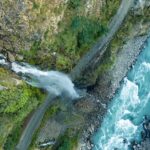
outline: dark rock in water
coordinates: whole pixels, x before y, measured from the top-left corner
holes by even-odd
[[[142,149],[145,150],[149,150],[150,148],[150,139],[146,139],[142,144]]]

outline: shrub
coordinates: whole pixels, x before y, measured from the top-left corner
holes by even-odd
[[[18,125],[14,128],[13,128],[12,132],[9,134],[6,142],[4,145],[4,150],[10,150],[15,149],[16,144],[18,141],[20,136],[21,128],[22,130],[21,126]]]
[[[69,0],[68,4],[68,8],[71,9],[77,9],[79,6],[83,5],[84,0]]]
[[[98,20],[94,19],[90,19],[86,17],[82,16],[74,16],[71,20],[71,21],[69,25],[64,27],[63,31],[58,34],[56,39],[58,40],[56,41],[55,42],[55,46],[57,45],[56,49],[57,48],[58,50],[58,47],[65,50],[65,52],[70,53],[76,53],[76,54],[83,51],[88,50],[98,37],[99,37],[104,33],[106,32],[106,29]],[[60,25],[63,26],[63,24]]]

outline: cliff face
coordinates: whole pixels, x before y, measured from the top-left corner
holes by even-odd
[[[36,41],[43,40],[44,36],[44,33],[48,30],[50,30],[52,34],[56,33],[58,29],[57,25],[60,20],[62,19],[66,5],[67,0],[53,0],[55,1],[47,0],[25,0],[21,1],[13,0],[15,1],[9,0],[5,0],[1,2],[0,3],[0,12],[1,16],[0,20],[1,32],[0,34],[2,38],[1,37],[1,42],[0,46],[1,50],[4,49],[12,51],[26,50],[30,50],[32,43]],[[56,11],[60,9],[62,11]]]
[[[71,0],[25,0],[20,1],[16,0],[4,0],[0,2],[0,52],[2,51],[5,53],[9,51],[14,55],[15,59],[27,61],[33,64],[40,65],[45,68],[55,68],[67,71],[71,69],[75,65],[77,61],[89,48],[97,39],[102,34],[106,31],[108,22],[111,17],[115,12],[120,2],[115,0],[108,2],[105,0],[98,0],[92,1],[88,0],[79,0],[75,1]],[[18,55],[22,55],[24,57],[18,57]],[[50,64],[46,64],[47,60]],[[54,55],[57,54],[57,59]],[[85,35],[82,35],[84,31]],[[112,2],[114,4],[112,7]]]

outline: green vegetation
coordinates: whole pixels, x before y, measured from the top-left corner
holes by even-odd
[[[55,103],[54,104],[50,106],[50,109],[49,107],[45,114],[43,120],[46,120],[52,116],[57,114],[61,109],[60,106],[61,108],[61,104],[59,100],[55,100]],[[43,123],[42,123],[43,125],[45,124]]]
[[[16,144],[19,140],[21,131],[22,131],[22,127],[19,125],[18,125],[14,128],[13,129],[9,135],[8,134],[7,140],[4,146],[4,150],[8,150],[15,149]]]
[[[1,113],[0,111],[1,116],[3,116],[7,118],[9,124],[10,121],[12,125],[12,132],[11,129],[5,145],[6,149],[10,150],[8,149],[10,148],[6,146],[14,147],[18,141],[21,129],[17,127],[23,125],[23,121],[30,113],[32,111],[37,108],[38,104],[41,103],[44,98],[44,95],[39,92],[39,90],[27,87],[25,85],[16,89],[10,90],[9,91],[5,90],[6,91],[1,92],[0,96],[0,100],[1,104],[0,107]],[[3,144],[5,143],[0,143],[0,145]],[[17,129],[17,133],[16,131]]]
[[[2,91],[0,97],[1,108],[0,113],[14,113],[18,111],[19,109],[23,108],[25,104],[26,104],[29,99],[29,98],[31,95],[31,91],[29,90],[24,86],[21,86],[16,89],[11,90],[13,89],[11,89]]]
[[[68,8],[71,9],[76,9],[84,5],[85,1],[86,0],[79,0],[73,1],[75,0],[69,0],[68,3]]]
[[[80,131],[76,131],[78,130],[73,128],[68,128],[64,134],[65,135],[60,136],[60,138],[58,140],[58,145],[52,149],[56,150],[71,150],[76,149],[78,142],[79,135]]]
[[[1,137],[0,142],[0,149],[5,143],[5,149],[14,149],[15,144],[16,144],[20,134],[21,129],[21,125],[23,125],[23,120],[44,100],[45,94],[43,93],[38,89],[29,86],[24,82],[18,78],[15,74],[2,68],[0,68],[0,85],[5,87],[5,89],[1,91],[0,92],[0,123],[1,121],[0,128]]]
[[[23,85],[18,86],[15,88],[2,91],[0,91],[0,113],[8,114],[13,115],[13,114],[17,115],[17,118],[22,117],[22,114],[20,114],[21,110],[24,110],[24,107],[27,105],[32,105],[34,109],[38,103],[39,98],[41,98],[40,92],[37,90],[30,87],[25,84],[21,84]],[[32,103],[33,102],[35,103]]]
[[[33,64],[41,65],[45,68],[46,67],[51,68],[53,63],[55,63],[56,69],[60,70],[67,71],[71,70],[75,62],[91,47],[100,36],[106,32],[106,28],[102,25],[98,19],[92,18],[88,18],[84,16],[73,16],[67,24],[67,26],[64,22],[66,21],[62,21],[59,26],[59,28],[63,31],[61,31],[53,37],[54,39],[52,43],[47,43],[50,50],[51,50],[58,53],[57,54],[56,63],[52,58],[53,56],[48,52],[44,51],[49,54],[42,56],[41,55],[40,51],[42,48],[42,46],[40,42],[35,42],[32,47],[30,51],[27,52],[23,51],[24,56],[27,61]]]
[[[44,39],[41,40],[33,43],[31,50],[27,52],[23,50],[23,55],[25,56],[25,60],[30,63],[33,64],[39,65],[43,68],[54,68],[62,71],[69,72],[74,66],[83,54],[85,54],[97,40],[99,38],[105,33],[107,32],[107,25],[109,21],[109,20],[114,14],[119,5],[120,1],[108,1],[107,4],[102,7],[100,12],[104,12],[97,15],[92,15],[85,14],[85,7],[86,1],[84,0],[79,0],[75,1],[73,0],[69,0],[67,4],[67,8],[65,10],[63,19],[59,22],[58,27],[58,32],[52,36],[51,35],[51,29],[46,30],[44,35]],[[54,12],[59,12],[59,9],[62,10],[62,6],[58,7],[56,7]],[[57,56],[54,60],[53,58],[54,56],[51,54],[55,51]],[[110,6],[110,9],[105,9]],[[112,4],[113,2],[113,6],[112,8]]]
[[[118,9],[121,2],[121,0],[108,0],[106,1],[106,5],[104,8],[103,6],[101,11],[102,15],[101,13],[100,18],[104,25],[105,24],[107,26],[110,20],[110,18],[112,18],[115,14],[117,10]]]
[[[39,4],[34,1],[33,4],[33,9],[37,9],[41,6]]]
[[[96,39],[102,35],[106,30],[104,26],[96,19],[90,19],[83,16],[74,16],[71,21],[69,25],[64,27],[63,31],[58,34],[57,36],[57,40],[55,43],[56,48],[60,47],[58,48],[64,49],[66,54],[75,54],[79,55],[83,54],[83,52],[87,51]],[[62,24],[60,24],[60,26],[65,26]]]

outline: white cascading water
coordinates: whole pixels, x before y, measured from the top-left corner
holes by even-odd
[[[29,84],[33,86],[47,90],[50,94],[53,94],[57,96],[66,96],[71,98],[74,99],[78,98],[79,96],[74,87],[74,85],[71,80],[66,74],[56,71],[42,71],[39,69],[26,63],[19,63],[15,62],[11,63],[11,65],[6,61],[6,57],[1,54],[0,57],[0,64],[3,65],[7,65],[11,66],[11,70],[12,70],[18,74],[20,73],[24,80]]]
[[[4,55],[0,54],[0,64],[5,65],[7,65],[6,58]]]
[[[147,47],[145,48],[138,58],[138,59],[132,70],[128,73],[128,75],[124,80],[120,89],[113,99],[111,104],[110,105],[107,113],[98,131],[94,136],[93,138],[95,145],[94,150],[130,150],[129,146],[131,141],[136,139],[136,140],[140,141],[141,140],[140,133],[142,129],[142,126],[143,116],[146,115],[150,117],[150,40],[149,38]],[[124,142],[125,138],[127,142]]]
[[[12,70],[17,73],[21,73],[24,75],[22,75],[26,82],[31,85],[40,88],[45,89],[50,93],[54,94],[58,96],[64,95],[68,95],[68,96],[73,98],[78,98],[78,95],[74,88],[74,85],[71,80],[66,74],[56,71],[42,71],[26,63],[19,64],[15,62],[13,62],[12,65]]]

